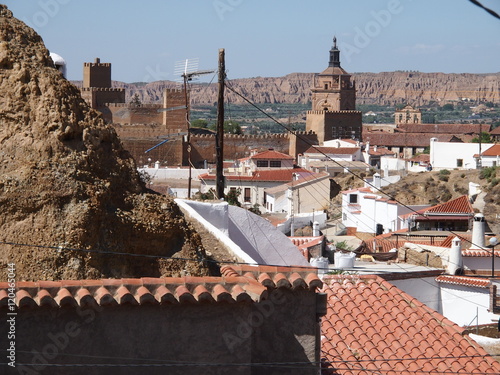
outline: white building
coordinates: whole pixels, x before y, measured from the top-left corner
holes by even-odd
[[[371,188],[366,187],[342,192],[342,223],[347,229],[348,235],[358,232],[379,234],[396,231],[406,228],[406,222],[399,217],[410,213],[422,208],[422,206],[404,206],[385,197],[373,193]]]
[[[493,167],[500,166],[500,144],[495,144],[489,148],[481,154],[482,166],[485,167]]]
[[[250,157],[237,160],[231,167],[224,169],[224,174],[226,185],[224,193],[227,195],[231,190],[239,191],[240,194],[238,198],[239,202],[244,206],[248,208],[258,205],[261,212],[266,212],[267,203],[265,191],[285,184],[290,183],[294,180],[315,180],[317,173],[301,168],[294,168],[293,162],[294,158],[288,155],[273,150],[269,150],[264,152],[252,154]],[[211,189],[215,190],[216,182],[216,176],[212,170],[207,173],[199,176],[201,184],[201,192],[206,193]],[[285,206],[280,203],[273,202],[270,212],[281,212],[286,211]],[[329,199],[329,189],[324,191],[325,196]],[[320,195],[316,192],[316,198],[320,201]]]
[[[266,208],[266,212],[285,212],[289,215],[315,211],[321,211],[328,208],[330,200],[330,175],[324,172],[300,176],[296,174],[293,181],[271,188],[265,189],[264,194],[265,194]]]
[[[434,169],[477,169],[477,156],[495,145],[490,143],[486,144],[473,143],[437,142],[437,138],[430,138],[430,163]]]

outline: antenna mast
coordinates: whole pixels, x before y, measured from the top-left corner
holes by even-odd
[[[219,199],[224,198],[224,194],[225,180],[223,174],[223,149],[224,127],[224,96],[225,74],[225,49],[219,49],[218,84],[217,120],[216,149],[216,194]]]

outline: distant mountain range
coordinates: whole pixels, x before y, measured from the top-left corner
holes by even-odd
[[[356,83],[358,104],[393,105],[403,103],[408,103],[417,106],[425,105],[432,101],[441,103],[460,100],[500,102],[500,73],[482,74],[473,74],[465,73],[459,74],[429,73],[397,71],[395,72],[369,73],[353,73],[352,77]],[[310,90],[314,73],[293,73],[280,77],[260,77],[230,80],[229,84],[237,91],[254,103],[307,103],[310,99]],[[164,88],[182,87],[177,83],[170,81],[157,81],[149,83],[125,83],[116,81],[112,83],[117,87],[127,88],[127,102],[136,92],[143,103],[161,103]],[[197,105],[211,105],[217,101],[217,83],[207,84],[194,84],[192,86],[192,104]],[[244,103],[243,99],[227,89],[226,96],[231,103]]]

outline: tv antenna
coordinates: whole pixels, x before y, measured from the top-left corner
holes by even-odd
[[[193,59],[188,59],[175,63],[174,74],[178,77],[176,80],[179,84],[183,83],[185,105],[181,106],[160,109],[159,112],[178,110],[182,109],[186,111],[186,121],[187,133],[186,138],[188,157],[188,168],[189,172],[188,179],[188,199],[191,199],[191,179],[192,181],[191,169],[192,165],[191,158],[190,129],[190,117],[189,119],[190,109],[188,94],[187,83],[197,78],[202,75],[214,73],[216,70],[197,70],[199,61],[198,57]]]

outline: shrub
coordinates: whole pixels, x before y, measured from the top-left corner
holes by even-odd
[[[496,176],[496,167],[487,167],[480,170],[479,177],[481,179],[485,179],[489,180],[493,177]]]

